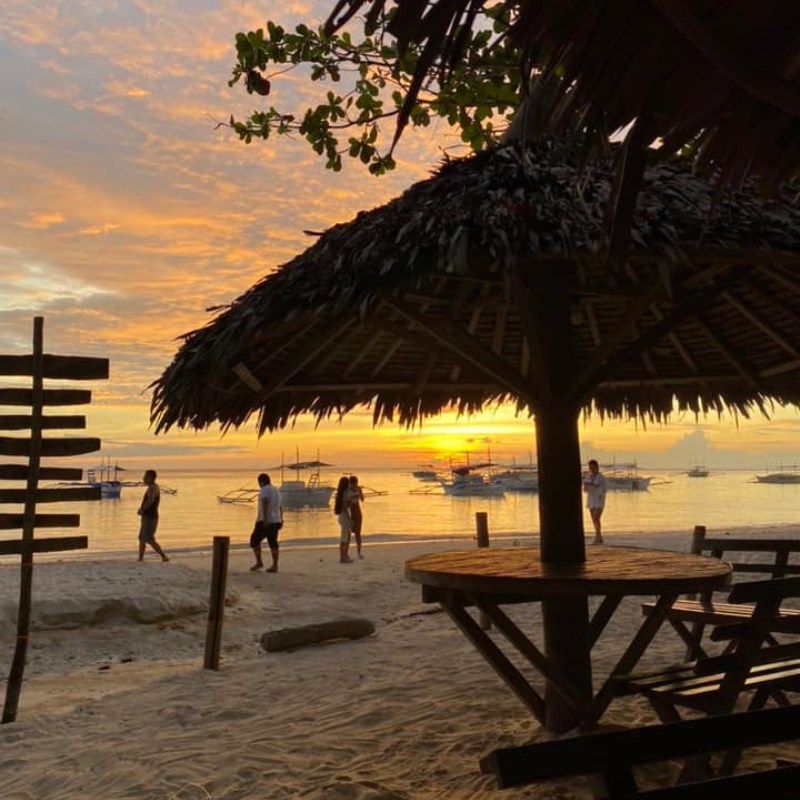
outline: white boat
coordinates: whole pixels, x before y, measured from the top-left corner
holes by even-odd
[[[703,478],[709,476],[709,471],[704,464],[698,463],[692,466],[690,470],[686,473],[688,477],[695,478]]]
[[[611,464],[601,465],[600,470],[605,480],[607,490],[639,491],[645,491],[649,488],[652,478],[651,476],[639,476],[636,462],[625,464],[618,464],[615,462]]]
[[[335,488],[331,484],[322,482],[320,476],[320,468],[331,465],[318,460],[302,462],[298,460],[295,464],[284,465],[282,457],[281,468],[281,483],[279,487],[282,508],[323,507],[328,507]],[[296,476],[294,480],[283,480],[283,469],[295,470]],[[300,472],[307,470],[311,470],[308,481],[301,479]]]
[[[781,484],[800,484],[800,471],[797,465],[791,465],[787,467],[783,465],[779,465],[777,471],[770,472],[768,466],[766,473],[762,475],[756,475],[755,480],[760,483]]]

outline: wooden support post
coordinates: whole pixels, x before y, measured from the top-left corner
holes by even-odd
[[[204,669],[219,670],[220,652],[224,609],[230,537],[224,536],[215,536],[213,540],[213,553],[210,598],[206,641],[205,646]]]
[[[32,598],[35,513],[42,445],[43,389],[43,318],[35,317],[33,331],[33,351],[31,359],[32,386],[31,395],[31,428],[28,469],[25,493],[24,510],[22,517],[21,564],[16,641],[7,683],[5,700],[1,723],[6,724],[16,720],[29,642]]]
[[[488,512],[476,512],[475,516],[476,520],[476,524],[477,544],[478,548],[489,548],[489,542],[488,517]],[[482,630],[487,630],[491,629],[492,624],[490,619],[482,610],[479,614],[479,624]]]

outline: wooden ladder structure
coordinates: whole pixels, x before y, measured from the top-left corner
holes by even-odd
[[[42,466],[42,458],[80,455],[100,450],[100,438],[43,438],[43,431],[58,429],[85,429],[86,417],[75,415],[47,415],[43,413],[46,406],[84,405],[91,401],[91,392],[87,390],[44,388],[44,379],[89,380],[107,379],[109,375],[109,359],[51,355],[43,353],[43,318],[35,317],[33,327],[33,352],[29,355],[0,355],[0,376],[27,376],[31,378],[31,388],[13,388],[0,386],[0,406],[26,406],[31,412],[24,414],[0,414],[0,431],[30,431],[29,437],[0,436],[0,455],[27,459],[27,463],[0,464],[0,480],[25,482],[25,488],[0,489],[0,505],[23,505],[23,513],[0,513],[0,530],[22,530],[21,539],[0,540],[0,555],[19,554],[21,568],[16,642],[7,684],[2,723],[13,722],[16,718],[29,641],[34,553],[41,553],[83,549],[89,545],[87,536],[34,538],[35,528],[80,527],[79,514],[38,514],[36,508],[39,503],[94,500],[100,499],[100,487],[78,486],[39,488],[39,480],[80,481],[83,476],[81,468]]]

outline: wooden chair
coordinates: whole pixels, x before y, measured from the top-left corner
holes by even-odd
[[[781,578],[791,575],[800,574],[800,564],[791,562],[792,555],[800,552],[800,539],[707,537],[705,526],[696,526],[692,539],[691,552],[721,558],[735,554],[735,560],[728,558],[736,576],[747,574]],[[717,600],[712,592],[696,598],[680,599],[674,603],[667,616],[668,621],[687,646],[686,660],[708,656],[701,642],[707,627],[743,621],[749,618],[753,610],[753,605]],[[768,633],[767,641],[773,645],[778,643],[772,634],[778,632],[800,633],[800,609],[783,608],[774,620],[775,628]],[[764,555],[762,559],[754,561],[741,561],[744,553]],[[655,608],[655,602],[643,603],[642,610],[645,615],[651,614]]]
[[[712,639],[733,642],[730,651],[718,656],[707,657],[655,671],[618,677],[614,688],[616,695],[640,693],[645,695],[662,721],[672,722],[680,720],[678,708],[683,707],[713,715],[730,713],[742,692],[754,692],[749,708],[753,710],[763,707],[771,695],[779,704],[786,704],[785,692],[800,691],[800,642],[796,641],[786,644],[765,644],[779,617],[782,600],[800,596],[800,577],[735,584],[728,598],[732,604],[753,603],[750,613],[743,621],[718,627],[712,633]]]
[[[800,736],[800,706],[787,706],[718,717],[712,717],[635,729],[591,734],[578,737],[495,750],[481,760],[481,772],[494,775],[500,788],[512,788],[535,782],[582,775],[598,776],[605,797],[621,800],[724,800],[761,795],[772,800],[789,800],[797,797],[800,766],[793,764],[773,769],[708,779],[661,789],[639,790],[633,768],[645,764],[762,745],[794,740]]]

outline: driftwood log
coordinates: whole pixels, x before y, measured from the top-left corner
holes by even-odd
[[[318,623],[266,632],[261,637],[260,642],[263,649],[269,652],[291,649],[337,639],[352,639],[361,638],[373,634],[375,630],[374,624],[369,620],[361,618],[349,618]]]

